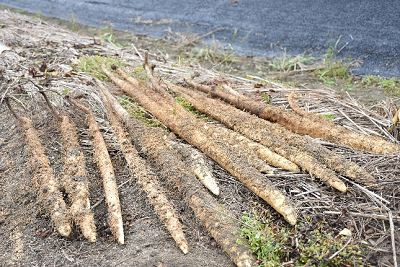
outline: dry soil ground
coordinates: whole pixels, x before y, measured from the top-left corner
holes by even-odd
[[[73,64],[79,57],[90,55],[118,56],[135,68],[142,61],[133,48],[120,48],[85,37],[39,20],[6,11],[0,11],[0,42],[7,48],[0,55],[1,96],[7,93],[19,100],[17,112],[30,117],[39,133],[55,174],[59,178],[62,168],[62,152],[60,132],[55,121],[36,88],[30,81],[46,86],[46,73],[50,81],[49,88],[60,93],[68,91],[93,109],[108,147],[116,174],[122,206],[126,245],[118,245],[113,238],[107,224],[107,209],[104,201],[94,205],[105,198],[99,171],[92,158],[93,152],[83,114],[55,96],[53,102],[61,112],[70,116],[78,128],[82,147],[85,153],[89,178],[90,201],[92,205],[99,237],[97,242],[92,244],[86,241],[76,228],[70,237],[62,237],[54,229],[48,215],[37,201],[37,192],[32,185],[30,168],[25,150],[25,143],[21,127],[5,106],[1,105],[0,124],[0,245],[0,265],[6,266],[229,266],[233,264],[189,208],[181,194],[168,180],[155,165],[154,172],[158,174],[180,216],[191,251],[186,256],[181,252],[155,213],[143,190],[131,178],[118,144],[112,132],[102,104],[90,75],[77,72]],[[290,196],[302,219],[317,213],[327,217],[327,221],[335,222],[333,232],[346,227],[353,231],[356,239],[364,239],[370,247],[370,259],[379,266],[389,266],[393,264],[392,245],[398,248],[400,243],[398,214],[400,193],[398,179],[400,175],[399,154],[381,155],[362,153],[353,149],[325,143],[327,147],[366,168],[380,183],[380,187],[363,188],[349,183],[349,191],[344,194],[335,191],[308,174],[284,172],[278,169],[272,179],[274,184]],[[299,89],[299,105],[315,112],[333,114],[338,122],[356,131],[379,131],[390,124],[388,104],[384,103],[377,107],[381,114],[374,113],[354,101],[326,90],[312,91]],[[264,100],[261,93],[265,92],[275,105],[287,107],[287,96],[291,90],[265,82],[221,75],[190,65],[178,65],[172,62],[164,62],[162,56],[153,55],[151,59],[159,64],[158,73],[173,80],[183,76],[187,72],[201,71],[199,80],[213,80],[216,84],[227,80],[239,90]],[[221,195],[215,198],[238,218],[257,203],[274,216],[279,216],[268,205],[212,160],[207,160],[221,187]],[[381,206],[382,200],[379,196],[391,202],[384,202],[394,217],[394,233],[390,233],[387,210]],[[344,213],[339,217],[343,209],[356,213],[370,214],[370,218]],[[121,93],[114,87],[116,96]],[[378,196],[371,195],[371,191],[375,192]],[[41,70],[44,61],[47,65]]]

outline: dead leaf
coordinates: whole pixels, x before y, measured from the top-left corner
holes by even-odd
[[[350,230],[346,228],[344,228],[340,233],[339,231],[339,235],[346,236],[351,236],[352,234],[351,230]]]
[[[229,5],[233,5],[232,4],[238,3],[238,0],[234,0],[230,2]]]

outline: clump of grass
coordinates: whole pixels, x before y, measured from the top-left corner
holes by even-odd
[[[193,106],[185,97],[181,96],[178,96],[174,98],[179,104],[191,113],[197,117],[204,120],[208,122],[212,122],[214,120],[211,117],[195,109]]]
[[[71,17],[70,21],[71,25],[71,29],[72,31],[76,31],[78,30],[77,23],[77,18],[78,18],[76,14],[73,12],[71,12]]]
[[[34,18],[38,18],[41,19],[42,17],[42,11],[40,10],[35,14]]]
[[[114,35],[114,31],[112,27],[109,26],[102,28],[99,29],[98,34],[103,41],[113,44],[118,47],[122,47],[124,46],[119,43],[118,43]]]
[[[234,29],[232,36],[231,41],[228,45],[228,47],[222,47],[217,44],[214,40],[212,45],[204,48],[195,49],[191,52],[190,57],[193,61],[201,63],[208,63],[215,67],[221,66],[222,68],[231,65],[237,61],[235,55],[239,49],[234,48],[235,43],[237,45],[238,29]],[[241,43],[245,43],[251,31],[246,34],[246,37],[241,38]],[[238,47],[242,46],[239,43]]]
[[[326,61],[326,68],[315,70],[315,73],[319,75],[320,80],[321,80],[325,83],[331,85],[336,85],[335,79],[344,79],[347,77],[348,69],[350,65],[350,64],[345,62],[341,60],[338,61],[336,61],[330,62]]]
[[[230,48],[226,51],[225,52],[221,51],[220,47],[219,47],[215,45],[213,47],[203,48],[196,49],[192,51],[191,58],[196,62],[207,62],[211,64],[213,66],[217,66],[221,65],[224,66],[232,64],[235,60],[234,56],[237,51]]]
[[[81,57],[76,63],[75,63],[77,71],[84,72],[92,74],[97,78],[102,81],[111,81],[108,77],[101,69],[101,65],[102,65],[104,61],[107,67],[108,67],[112,65],[119,67],[121,66],[121,61],[119,58],[113,57],[90,56]]]
[[[269,61],[269,66],[274,70],[287,72],[293,70],[301,70],[304,66],[306,64],[313,62],[314,60],[311,56],[307,55],[304,53],[300,55],[294,56],[287,54],[286,49],[284,49],[281,57],[275,57],[270,63]]]
[[[141,65],[139,65],[133,70],[132,75],[133,76],[137,79],[143,82],[146,82],[148,77],[144,68],[143,65],[139,64]]]
[[[347,77],[347,73],[349,66],[349,64],[342,61],[336,61],[338,62],[333,62],[327,63],[327,67],[322,69],[317,70],[315,71],[318,75],[319,73],[319,78],[323,81],[328,84],[335,85],[336,83],[331,79],[337,79],[337,78],[341,79],[345,79]]]
[[[320,79],[327,84],[336,85],[335,79],[345,79],[348,75],[348,70],[351,64],[341,59],[338,59],[337,55],[342,48],[338,50],[338,46],[341,39],[341,35],[334,45],[329,45],[327,52],[323,57],[325,66],[325,68],[319,69],[315,71],[319,76]]]
[[[160,127],[166,130],[167,130],[167,128],[151,114],[137,104],[133,99],[128,96],[124,95],[122,98],[118,98],[118,101],[121,105],[129,114],[133,116],[140,121],[144,122],[147,125],[153,127]]]
[[[371,86],[376,86],[385,89],[388,94],[395,96],[400,97],[400,82],[397,78],[392,78],[388,79],[377,76],[370,75],[366,75],[368,76],[363,77],[362,82],[364,85]]]
[[[325,266],[329,267],[338,266],[372,266],[366,260],[366,253],[360,245],[355,241],[351,242],[345,246],[349,237],[334,236],[329,232],[327,223],[322,220],[313,220],[303,223],[298,223],[294,228],[282,222],[277,222],[273,220],[272,216],[262,216],[254,211],[243,215],[241,222],[241,237],[248,239],[249,248],[257,257],[261,266],[282,266],[283,263],[291,263],[290,266]],[[337,255],[333,256],[336,252],[343,248]]]

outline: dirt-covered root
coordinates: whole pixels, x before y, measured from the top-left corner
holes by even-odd
[[[265,159],[260,158],[257,153],[253,149],[249,149],[249,145],[251,145],[251,141],[237,133],[220,125],[216,124],[210,124],[204,123],[199,125],[199,129],[203,132],[208,135],[215,140],[218,140],[218,142],[222,142],[228,146],[232,150],[246,158],[249,163],[258,170],[264,173],[268,174],[272,174],[273,172],[272,168],[269,164],[265,162]],[[249,144],[245,143],[249,140]]]
[[[338,154],[302,136],[293,133],[284,128],[279,125],[273,125],[269,122],[253,116],[253,120],[248,122],[249,124],[254,126],[252,131],[259,131],[259,133],[265,135],[273,131],[274,134],[282,139],[287,145],[295,147],[299,150],[303,151],[308,155],[314,158],[320,163],[342,175],[346,176],[357,182],[367,185],[372,185],[376,184],[376,179],[362,167]]]
[[[192,195],[190,199],[190,206],[195,212],[197,216],[202,222],[214,238],[219,240],[221,246],[224,250],[231,258],[237,266],[244,266],[248,267],[255,266],[251,254],[247,247],[243,246],[237,246],[238,240],[241,240],[241,244],[245,242],[239,236],[234,234],[237,230],[237,227],[230,222],[231,218],[220,218],[227,215],[223,213],[221,214],[215,211],[215,209],[209,209],[211,203],[207,203],[202,199],[195,195]],[[234,241],[234,245],[232,244]]]
[[[236,132],[226,128],[222,127],[218,127],[218,130],[214,125],[204,124],[202,129],[215,139],[222,139],[224,138],[228,140],[228,142],[236,142],[239,146],[249,150],[256,154],[259,159],[263,160],[276,167],[284,169],[290,171],[300,171],[297,165],[283,157],[273,152],[269,149],[264,146],[259,144]],[[263,165],[257,165],[259,169]]]
[[[268,164],[262,159],[260,159],[254,151],[249,149],[241,143],[237,142],[234,138],[236,135],[233,131],[222,126],[217,124],[209,124],[200,120],[196,122],[199,130],[208,136],[211,140],[222,143],[229,149],[233,152],[237,154],[242,156],[251,166],[264,173],[269,174],[273,173],[272,167]],[[190,120],[194,117],[186,112],[182,112],[182,119],[186,120]]]
[[[25,141],[27,154],[29,155],[29,161],[32,169],[33,179],[33,185],[37,188],[39,201],[49,211],[51,219],[59,233],[64,236],[69,236],[71,232],[70,220],[66,204],[63,199],[62,193],[60,191],[59,185],[50,166],[50,163],[47,157],[46,158],[44,147],[43,147],[39,138],[39,134],[33,125],[31,120],[25,117],[18,117],[24,130]]]
[[[243,136],[239,137],[237,134],[226,128],[218,125],[208,124],[201,120],[197,120],[198,127],[207,134],[229,146],[235,152],[247,158],[248,161],[256,168],[264,173],[271,174],[273,173],[272,169],[265,161],[265,157],[260,157],[256,150],[250,149],[249,144],[246,143]],[[163,89],[164,91],[160,94],[155,94],[147,89],[145,86],[132,77],[128,75],[123,71],[118,69],[118,73],[119,73],[134,86],[135,86],[145,92],[151,98],[165,108],[170,108],[169,104],[175,106],[179,104],[162,88],[165,87],[155,83],[159,90]],[[280,163],[285,162],[285,159],[275,154],[278,158],[274,158],[275,162]],[[200,174],[203,172],[197,164],[195,173]],[[187,120],[192,120],[193,116],[188,113],[182,113],[182,115],[188,115]],[[288,168],[295,168],[293,163],[287,163]],[[253,141],[247,140],[251,143]],[[241,141],[238,143],[239,138]],[[263,156],[266,156],[264,152]],[[168,94],[168,97],[165,95]]]
[[[225,101],[235,106],[239,109],[248,111],[262,118],[270,121],[279,123],[287,129],[299,134],[309,135],[315,138],[320,138],[338,144],[344,144],[350,147],[381,154],[400,152],[400,145],[387,141],[379,137],[371,136],[353,132],[343,127],[321,117],[315,116],[310,116],[304,117],[289,111],[259,102],[243,96],[239,96],[228,94],[221,90],[213,90],[209,86],[198,84],[189,79],[184,79],[189,85],[203,92],[208,93]]]
[[[119,68],[115,70],[117,71],[116,72],[122,77],[134,86],[137,87],[135,86],[140,86],[140,83],[134,78],[130,76],[124,71]]]
[[[90,208],[88,184],[88,176],[86,170],[86,161],[78,141],[78,134],[75,126],[71,121],[68,116],[62,116],[57,113],[44,91],[39,91],[45,100],[54,117],[59,121],[64,153],[64,163],[63,174],[61,180],[63,186],[67,193],[71,203],[69,210],[70,216],[81,229],[83,236],[91,242],[95,242],[97,237],[94,219],[94,215]]]
[[[198,151],[196,149],[184,144],[170,140],[166,140],[168,144],[181,154],[183,158],[183,160],[187,162],[189,166],[192,171],[202,183],[205,187],[209,189],[214,195],[219,195],[220,191],[217,181],[211,171],[208,167],[203,155]]]
[[[342,156],[333,152],[326,148],[304,137],[287,130],[279,124],[273,123],[267,121],[251,115],[225,103],[218,100],[210,99],[200,93],[181,87],[177,89],[190,95],[194,106],[200,110],[228,124],[232,128],[240,129],[245,122],[249,130],[256,133],[262,139],[252,139],[257,140],[262,143],[267,141],[263,139],[271,138],[274,143],[281,141],[287,146],[291,146],[296,148],[309,157],[310,157],[327,167],[358,182],[368,185],[376,183],[375,178],[358,165],[346,159]]]
[[[181,91],[188,100],[196,109],[213,117],[226,125],[230,128],[244,135],[253,140],[257,140],[261,144],[269,148],[280,155],[301,167],[302,169],[311,173],[338,190],[344,193],[347,189],[344,183],[337,177],[333,171],[327,168],[315,159],[302,150],[290,146],[276,136],[268,128],[264,129],[254,128],[256,126],[251,122],[258,117],[256,117],[241,111],[218,100],[210,99],[198,93],[181,87]]]
[[[128,95],[153,114],[173,131],[191,144],[198,148],[245,184],[252,191],[262,198],[286,219],[290,224],[294,225],[297,219],[297,215],[294,208],[290,203],[289,199],[285,196],[265,177],[254,167],[249,163],[247,159],[220,142],[211,138],[207,135],[200,131],[198,127],[202,122],[179,105],[177,106],[164,107],[165,103],[159,102],[155,102],[145,95],[143,91],[134,88],[128,83],[115,78],[112,74],[108,76]]]
[[[113,109],[121,119],[128,130],[133,141],[140,148],[142,153],[146,153],[153,161],[161,167],[164,173],[179,190],[184,196],[192,210],[205,226],[216,241],[237,266],[254,266],[256,261],[255,257],[250,252],[246,246],[240,245],[236,242],[239,237],[232,234],[240,232],[240,229],[235,221],[228,219],[235,217],[227,210],[223,210],[218,204],[207,192],[194,175],[187,167],[178,154],[165,143],[160,140],[169,139],[161,129],[148,127],[130,116],[128,112],[112,97],[106,96]],[[242,240],[243,245],[247,243],[247,240]]]
[[[111,160],[107,150],[105,142],[98,127],[96,120],[91,110],[77,103],[73,102],[73,104],[85,112],[87,116],[90,135],[92,139],[94,152],[93,157],[100,170],[103,180],[103,185],[105,192],[105,196],[108,207],[108,220],[111,231],[119,244],[124,244],[124,237],[122,217],[121,209],[117,185]]]
[[[90,208],[88,182],[88,176],[85,168],[86,164],[84,155],[79,145],[78,138],[78,134],[75,126],[67,116],[61,116],[61,121],[60,128],[62,136],[62,140],[63,148],[65,153],[63,174],[62,177],[62,184],[67,193],[71,203],[69,211],[73,220],[80,227],[85,238],[92,242],[96,242],[96,228],[94,220],[94,215]]]
[[[112,127],[117,138],[132,175],[141,186],[146,193],[158,216],[165,225],[184,254],[187,254],[189,248],[180,222],[179,221],[178,216],[163,190],[159,184],[156,176],[152,174],[144,159],[140,157],[137,151],[132,144],[128,134],[124,128],[118,117],[114,112],[106,96],[108,90],[98,81],[101,96],[107,110]],[[109,98],[113,96],[108,94]]]
[[[293,225],[296,223],[297,217],[296,213],[288,198],[281,193],[272,183],[255,168],[251,166],[249,162],[243,157],[217,141],[210,139],[204,142],[201,142],[207,138],[205,135],[198,131],[195,125],[186,125],[165,120],[165,123],[179,135],[185,139],[185,140],[199,148],[211,158],[213,159],[229,172],[236,177],[255,193],[262,198],[284,217],[289,223]]]
[[[293,90],[288,97],[288,101],[289,105],[295,113],[296,113],[302,116],[306,117],[310,114],[308,112],[304,110],[297,106],[294,99],[295,97],[295,91]]]
[[[146,94],[151,95],[159,99],[163,99],[163,102],[168,102],[166,103],[173,105],[178,104],[171,94],[167,93],[165,89],[167,87],[164,85],[160,85],[154,77],[152,72],[153,67],[149,67],[148,61],[145,61],[143,65],[146,71],[146,73],[149,79],[153,89],[150,88],[144,85],[136,79],[131,76],[129,76],[126,72],[119,68],[115,70],[120,76],[131,84],[135,88],[141,89],[141,90],[146,92]],[[123,84],[126,82],[118,78],[103,65],[102,69],[110,78],[110,75],[117,81]],[[158,94],[153,94],[155,90]]]
[[[212,124],[203,124],[202,129],[208,134],[214,138],[219,140],[223,139],[232,144],[235,144],[248,150],[253,152],[258,158],[276,167],[284,169],[290,171],[299,171],[299,167],[297,165],[262,145],[249,139],[246,137],[236,132],[224,127],[219,127]],[[181,94],[182,87],[179,87],[171,83],[167,83],[169,88],[173,90],[176,93]]]

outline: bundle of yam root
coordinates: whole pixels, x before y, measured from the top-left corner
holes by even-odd
[[[272,184],[267,175],[272,166],[290,171],[301,171],[309,173],[341,192],[346,192],[347,188],[340,175],[364,185],[372,185],[377,182],[365,169],[304,136],[305,135],[361,150],[382,154],[400,152],[400,145],[379,138],[356,133],[316,115],[310,114],[297,107],[291,94],[289,101],[293,111],[288,111],[252,99],[224,88],[215,89],[203,84],[198,84],[188,77],[180,85],[156,79],[146,56],[143,66],[147,75],[147,82],[130,76],[119,67],[102,65],[102,71],[127,95],[152,114],[178,136],[210,157],[276,210],[291,226],[297,223],[296,211],[289,198]],[[207,168],[203,157],[192,148],[176,141],[160,128],[150,128],[133,117],[122,107],[103,82],[96,80],[96,86],[107,111],[111,125],[133,177],[146,193],[157,214],[183,252],[188,253],[189,248],[178,216],[166,193],[144,158],[140,156],[137,147],[142,149],[162,168],[163,172],[182,193],[195,214],[222,248],[237,266],[252,266],[256,260],[249,250],[238,242],[236,232],[240,232],[237,223],[229,219],[229,211],[219,212],[218,204],[210,193],[218,195],[220,191],[216,180]],[[85,169],[85,158],[79,145],[76,128],[68,117],[59,114],[52,105],[44,92],[40,91],[53,114],[59,121],[65,158],[61,183],[69,197],[71,205],[67,207],[36,131],[30,119],[18,115],[6,96],[5,101],[13,115],[18,119],[23,128],[28,152],[33,170],[33,182],[39,193],[39,198],[50,212],[52,221],[61,235],[68,236],[71,231],[71,219],[80,227],[85,238],[92,242],[96,242],[96,232],[93,215],[90,209],[87,175]],[[68,99],[72,105],[86,114],[94,151],[93,157],[101,172],[108,208],[109,224],[113,235],[120,244],[124,243],[124,237],[120,202],[113,167],[103,138],[92,111],[77,101]],[[208,123],[192,114],[176,101],[177,96],[186,98],[195,109],[222,123]],[[184,160],[189,158],[191,163],[189,169]]]

